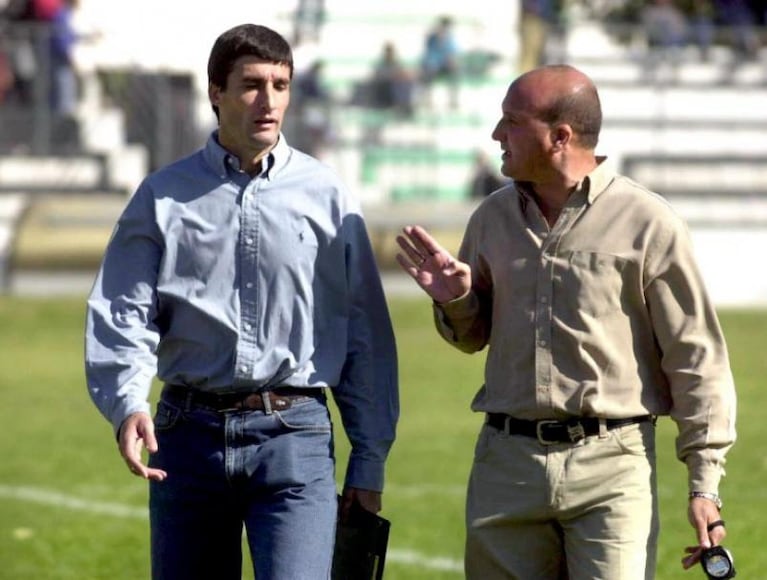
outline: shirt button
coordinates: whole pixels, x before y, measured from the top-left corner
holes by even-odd
[[[548,303],[548,297],[546,296],[542,296],[540,299],[541,303],[545,304]]]
[[[253,288],[253,284],[252,282],[248,282],[247,284],[246,282],[246,288],[251,289]]]
[[[245,243],[248,245],[252,245],[254,240],[250,237],[246,237],[248,238],[245,238]]]
[[[243,326],[245,330],[250,331],[252,329],[252,325],[249,323],[245,323]]]
[[[244,373],[246,373],[248,370],[248,366],[246,365],[241,365],[240,367],[240,371]]]
[[[546,347],[547,345],[547,341],[545,340],[540,340],[538,343],[540,347]]]

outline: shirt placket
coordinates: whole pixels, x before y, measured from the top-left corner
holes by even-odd
[[[580,204],[572,206],[568,205],[564,207],[552,230],[543,236],[537,273],[535,319],[535,357],[536,405],[542,408],[550,408],[554,405],[552,386],[554,364],[552,349],[554,313],[554,284],[557,274],[556,264],[558,247],[562,238],[572,225],[584,206]]]
[[[551,350],[552,326],[552,303],[554,270],[553,257],[551,250],[554,246],[553,232],[547,235],[542,245],[537,272],[535,324],[535,367],[536,389],[536,402],[538,406],[547,407],[551,406],[552,355]]]
[[[259,304],[260,297],[257,284],[260,254],[259,249],[260,240],[261,210],[258,191],[261,178],[255,178],[245,188],[242,199],[241,226],[240,237],[238,246],[240,267],[240,286],[239,290],[240,300],[240,324],[234,373],[235,385],[239,382],[246,381],[252,377],[253,367],[256,361],[258,344],[257,339]]]

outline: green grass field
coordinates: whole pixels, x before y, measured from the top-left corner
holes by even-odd
[[[0,298],[0,513],[0,579],[41,580],[77,579],[134,580],[148,577],[148,539],[145,484],[128,473],[118,455],[108,424],[99,416],[86,395],[81,362],[84,300]],[[466,356],[445,345],[433,330],[429,302],[419,298],[391,300],[399,347],[402,407],[399,437],[390,457],[383,515],[393,520],[386,577],[392,580],[461,579],[464,488],[480,418],[467,408],[481,378],[483,355]],[[726,544],[735,555],[739,578],[750,580],[767,577],[767,491],[767,454],[764,450],[767,360],[763,352],[767,341],[767,311],[721,312],[721,317],[728,340],[739,393],[739,441],[729,456],[728,473],[722,488],[729,534]],[[684,573],[679,564],[683,548],[694,538],[686,519],[686,475],[673,454],[674,427],[667,418],[659,423],[659,470],[662,528],[657,579],[703,578],[700,568]],[[340,442],[339,456],[345,456],[345,446]]]

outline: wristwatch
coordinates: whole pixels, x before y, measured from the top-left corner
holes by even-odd
[[[697,498],[701,498],[706,499],[713,502],[720,511],[722,508],[722,500],[718,495],[713,493],[696,491],[689,492],[689,499]]]

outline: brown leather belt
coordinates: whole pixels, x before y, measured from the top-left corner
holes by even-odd
[[[577,417],[562,421],[554,420],[526,420],[518,419],[502,413],[488,413],[486,421],[488,425],[512,435],[522,435],[538,439],[540,443],[548,445],[559,443],[574,443],[586,437],[600,434],[600,419],[595,417]],[[652,420],[652,415],[645,415],[620,419],[604,419],[607,431],[623,426]]]
[[[324,399],[325,395],[321,388],[283,386],[264,391],[252,392],[214,393],[191,388],[181,385],[169,385],[164,386],[163,397],[168,397],[188,406],[202,406],[220,412],[248,410],[273,411],[271,410],[282,411],[289,409],[293,404],[311,399]]]

